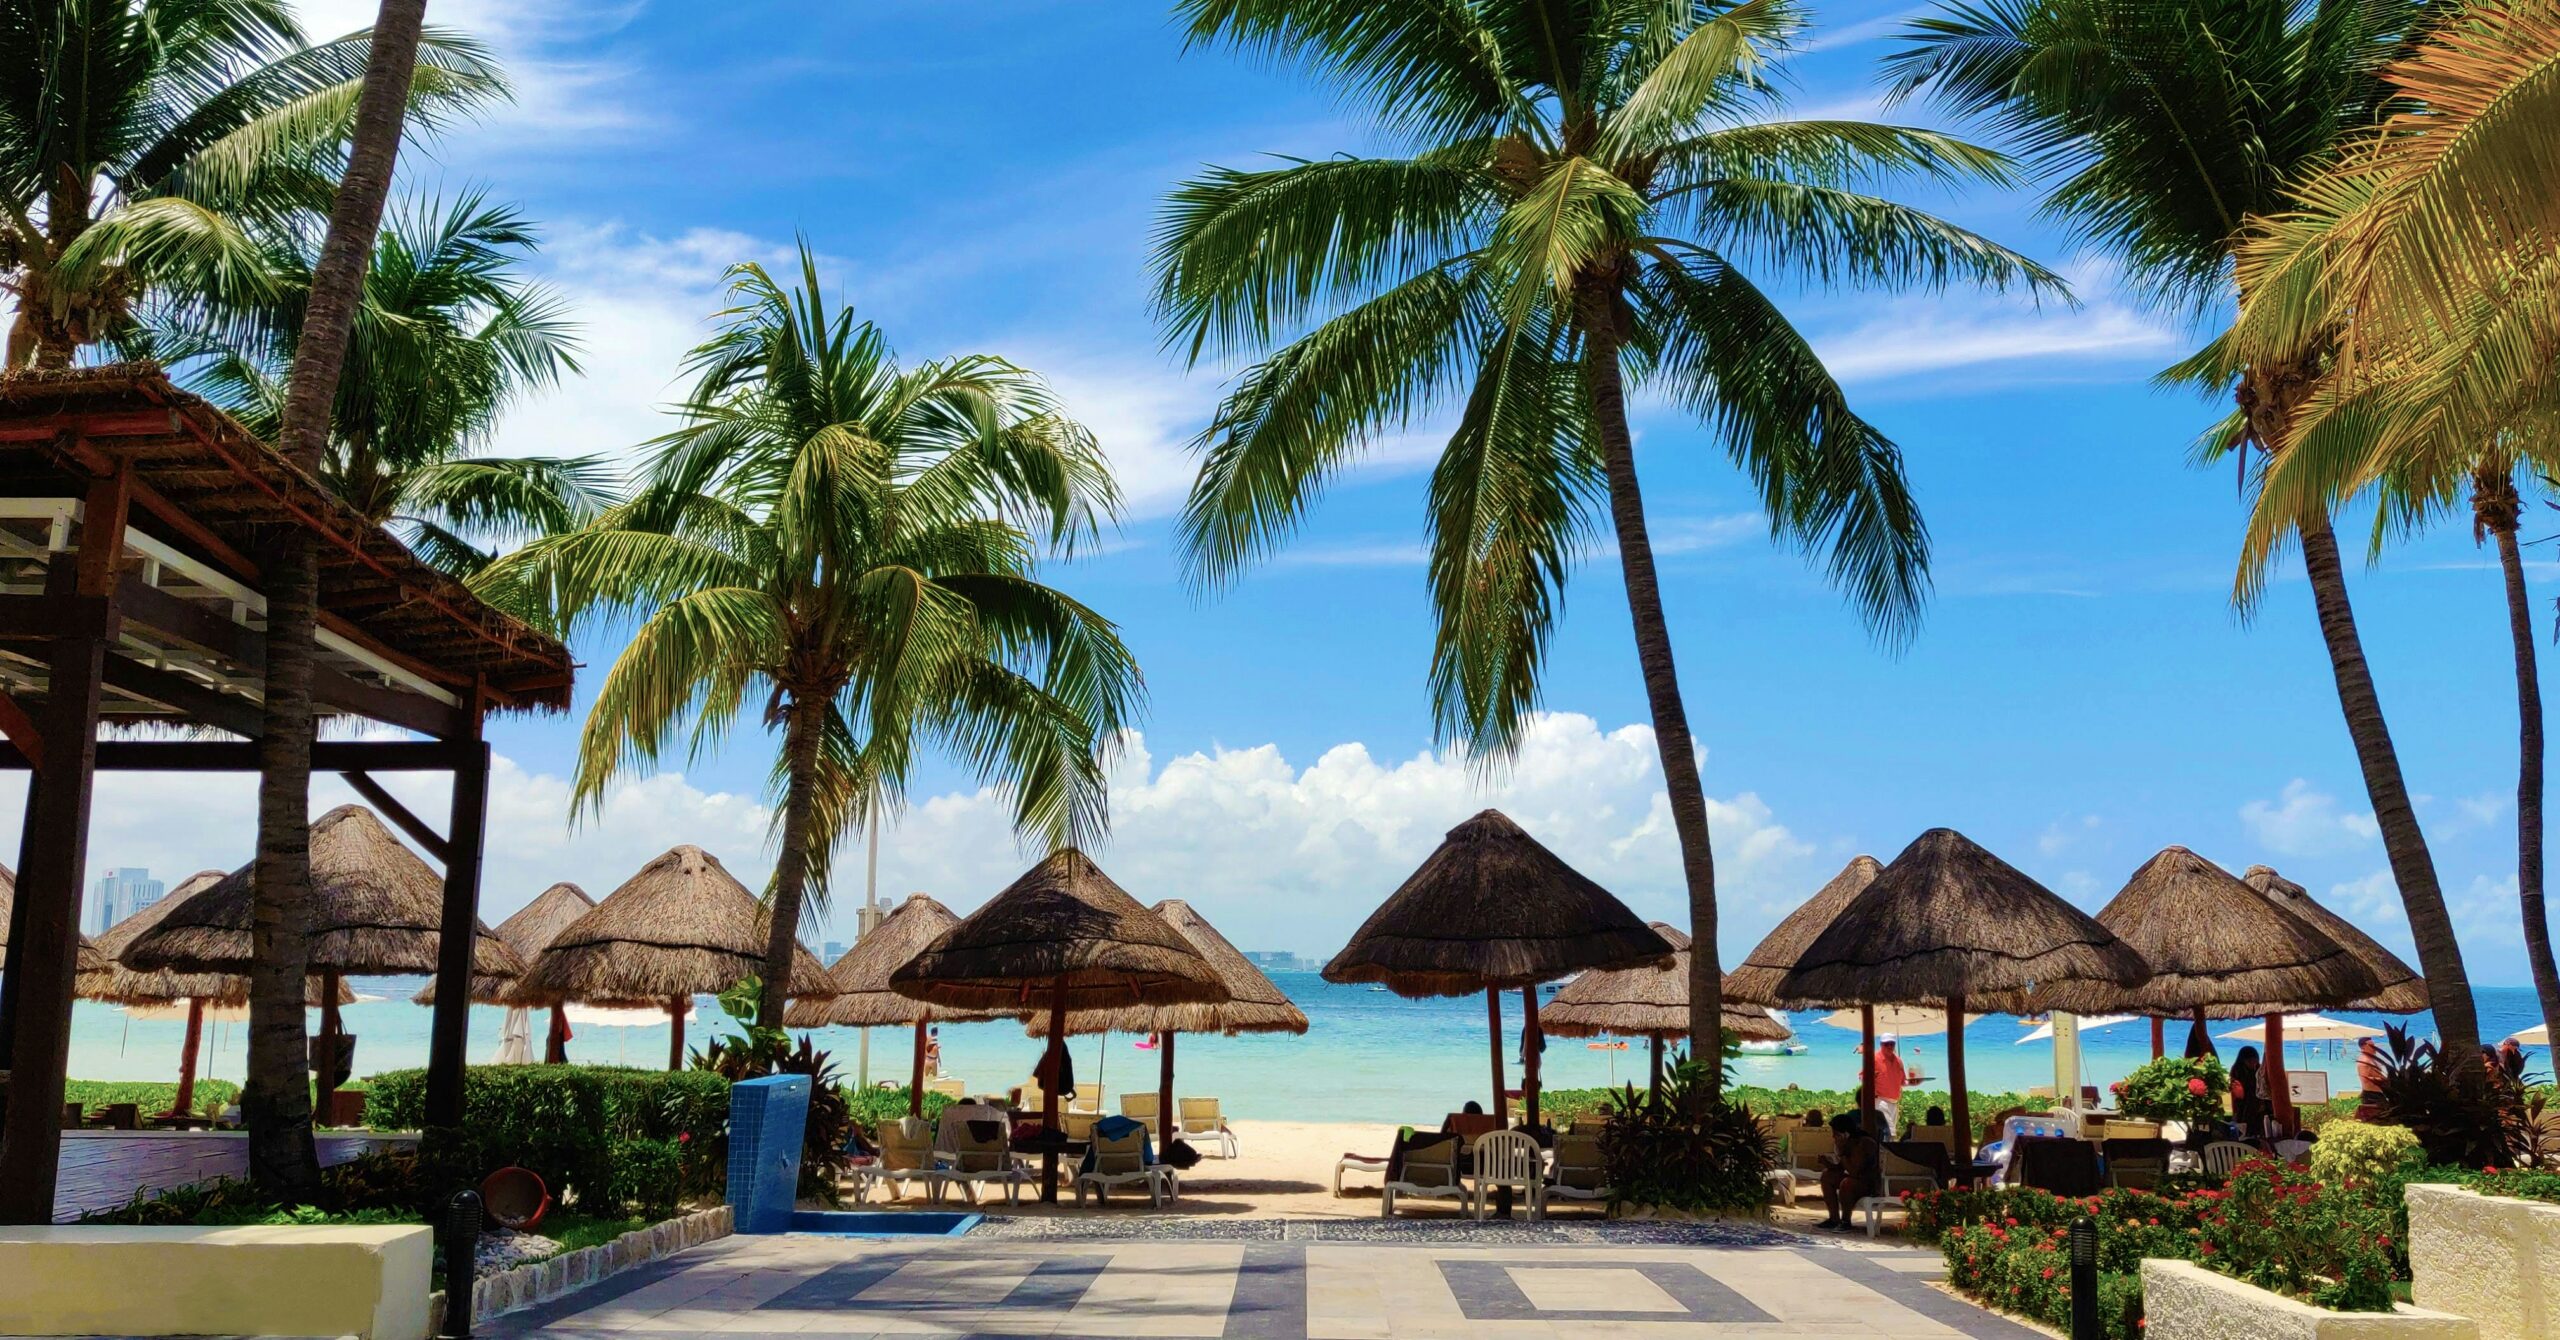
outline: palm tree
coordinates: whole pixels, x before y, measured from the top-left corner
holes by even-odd
[[[577,532],[531,542],[484,572],[480,584],[547,592],[565,626],[599,611],[636,614],[639,624],[603,682],[582,734],[574,803],[593,807],[627,770],[652,766],[681,736],[696,753],[719,742],[754,695],[781,741],[772,776],[781,802],[759,1025],[777,1028],[802,909],[823,902],[829,853],[840,836],[898,798],[919,754],[937,744],[1011,797],[1017,827],[1047,843],[1089,839],[1105,824],[1104,761],[1143,697],[1139,670],[1111,622],[1037,578],[1041,547],[1070,550],[1116,507],[1116,491],[1090,433],[1061,414],[1036,376],[994,357],[962,356],[902,367],[878,328],[825,301],[812,255],[803,247],[800,287],[787,289],[756,264],[734,266],[720,331],[687,360],[695,381],[674,431],[656,441],[634,497]]]
[[[256,291],[265,277],[254,266],[257,230],[325,211],[353,119],[371,40],[365,32],[310,46],[282,0],[0,0],[0,150],[0,286],[16,300],[6,364],[67,367],[80,347],[115,335],[143,296],[156,289]],[[431,120],[499,95],[504,87],[483,49],[469,39],[438,33],[424,40],[413,96],[420,117]]]
[[[1460,408],[1430,485],[1428,580],[1438,624],[1430,677],[1440,732],[1491,760],[1510,750],[1533,709],[1566,575],[1605,497],[1681,856],[1694,938],[1689,1004],[1696,1036],[1715,1037],[1721,1006],[1714,871],[1706,804],[1661,602],[1625,404],[1633,380],[1711,425],[1760,492],[1774,536],[1818,553],[1861,614],[1887,638],[1908,633],[1925,598],[1927,541],[1894,444],[1852,411],[1841,388],[1753,276],[1929,289],[1961,280],[2059,292],[2054,275],[1986,239],[1861,188],[1896,175],[1940,184],[2006,181],[2003,159],[1946,135],[1859,122],[1754,120],[1776,104],[1764,70],[1801,24],[1788,0],[1713,5],[1617,0],[1567,7],[1530,0],[1439,0],[1395,7],[1338,0],[1183,0],[1191,36],[1295,60],[1334,80],[1391,135],[1416,146],[1407,158],[1337,157],[1254,171],[1216,169],[1177,188],[1163,216],[1156,256],[1163,320],[1194,360],[1258,355],[1198,442],[1203,461],[1182,520],[1194,579],[1216,587],[1283,542],[1325,484],[1373,436],[1456,404]]]
[[[2120,260],[2127,279],[2167,307],[2201,317],[2249,295],[2234,279],[2234,258],[2251,226],[2294,207],[2296,193],[2358,132],[2380,120],[2392,96],[2380,73],[2425,13],[2420,7],[2328,0],[2290,7],[2247,0],[1982,0],[1950,4],[1909,26],[1909,43],[1886,61],[1898,95],[1924,92],[1955,111],[2004,131],[2051,186],[2047,207]],[[2283,525],[2300,542],[2346,723],[2428,983],[2436,1024],[2449,1049],[2476,1046],[2478,1029],[2470,989],[2432,858],[2413,809],[2360,639],[2327,509],[2286,513]],[[2212,352],[2189,368],[2226,373],[2241,412],[2214,447],[2281,454],[2326,368],[2322,349],[2306,342],[2234,364]]]
[[[558,294],[523,277],[518,266],[538,246],[538,232],[519,211],[476,194],[395,210],[376,243],[351,335],[319,478],[367,518],[394,530],[427,561],[466,578],[491,562],[490,547],[572,529],[600,513],[609,492],[601,466],[587,459],[478,455],[506,407],[578,369],[575,337]],[[136,345],[266,441],[276,437],[314,265],[313,238],[304,233],[270,243],[265,267],[273,278],[269,297],[251,306],[202,302],[155,304],[145,310],[146,338]]]

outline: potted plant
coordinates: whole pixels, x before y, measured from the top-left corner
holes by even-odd
[[[2163,1122],[2177,1121],[2186,1125],[2192,1139],[2222,1120],[2224,1098],[2230,1086],[2227,1074],[2216,1058],[2164,1057],[2147,1063],[2112,1086],[2120,1112],[2131,1118]]]

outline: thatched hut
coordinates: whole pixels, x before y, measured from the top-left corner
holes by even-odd
[[[1082,852],[1061,847],[968,917],[935,938],[920,954],[891,973],[891,989],[915,999],[962,1008],[1031,1012],[1046,1006],[1049,1044],[1043,1062],[1044,1128],[1058,1132],[1067,1018],[1074,1011],[1141,1005],[1223,1001],[1229,993],[1217,973],[1186,938],[1124,891]],[[1043,1200],[1056,1197],[1056,1146],[1043,1155]]]
[[[803,999],[788,1005],[785,1022],[788,1027],[910,1027],[915,1031],[909,1091],[911,1115],[921,1115],[929,1028],[939,1024],[1015,1017],[1010,1014],[940,1005],[903,995],[891,989],[890,976],[961,920],[943,904],[925,893],[913,893],[826,969],[836,993],[831,999]]]
[[[528,968],[557,934],[597,905],[575,882],[554,883],[498,925],[493,932],[511,948]],[[510,1010],[509,1029],[510,1048],[523,1020],[512,1012],[530,1008],[510,1000],[513,978],[474,976],[469,997],[474,1003],[506,1006]],[[569,1029],[562,1004],[551,1005],[544,1064],[565,1064]],[[433,1006],[437,987],[432,980],[412,997],[415,1004]]]
[[[1181,1002],[1070,1012],[1066,1031],[1072,1035],[1119,1032],[1149,1034],[1156,1038],[1159,1065],[1158,1112],[1168,1135],[1177,1112],[1173,1091],[1176,1035],[1187,1032],[1232,1036],[1262,1033],[1306,1034],[1309,1025],[1305,1014],[1271,980],[1186,901],[1167,898],[1149,909],[1184,937],[1210,965],[1230,993],[1225,1002]]]
[[[1776,1008],[1783,1002],[1777,990],[1784,977],[1796,967],[1806,949],[1884,868],[1872,855],[1860,854],[1851,859],[1833,878],[1778,923],[1740,963],[1723,977],[1722,993],[1725,1001]]]
[[[308,972],[321,980],[323,1022],[314,1043],[315,1067],[322,1077],[320,1111],[329,1112],[328,1096],[353,1061],[337,1009],[342,978],[351,975],[431,974],[437,970],[444,881],[365,807],[350,804],[331,810],[312,825],[310,839],[311,894],[307,918]],[[252,864],[231,872],[171,906],[156,925],[134,938],[119,959],[138,969],[247,974],[256,960],[253,932]],[[514,977],[525,965],[505,943],[475,922],[474,973],[481,976]]]
[[[2150,967],[2115,934],[2023,873],[1951,828],[1924,832],[1838,913],[1779,984],[1778,993],[1791,1005],[1834,1007],[1945,1001],[1950,1022],[1946,1058],[1960,1155],[1971,1139],[1961,1023],[1968,1000],[1997,1008],[2090,1010],[2111,995],[2149,980]]]
[[[2409,965],[2362,930],[2310,897],[2304,887],[2265,865],[2250,865],[2241,877],[2242,882],[2273,903],[2349,950],[2374,976],[2377,984],[2370,994],[2337,1008],[2376,1013],[2413,1014],[2429,1010],[2430,1001],[2424,979]]]
[[[685,1062],[683,1021],[697,995],[721,992],[762,971],[769,923],[766,909],[715,857],[695,845],[680,845],[658,856],[553,937],[529,969],[508,992],[508,1002],[534,1007],[580,1004],[668,1010],[671,1030],[670,1069],[681,1069]],[[795,942],[788,997],[830,997],[836,990],[817,958]]]
[[[1541,1031],[1561,1036],[1643,1038],[1649,1041],[1651,1084],[1659,1088],[1665,1042],[1688,1038],[1690,1025],[1688,980],[1691,939],[1686,932],[1658,920],[1650,927],[1674,948],[1673,958],[1664,966],[1586,971],[1567,984],[1540,1008]],[[1722,1013],[1723,1025],[1745,1040],[1781,1041],[1792,1036],[1792,1029],[1760,1007],[1728,1004]]]
[[[1328,982],[1379,983],[1412,998],[1486,993],[1496,1114],[1508,1114],[1500,991],[1521,988],[1525,1017],[1523,1098],[1529,1122],[1538,1119],[1538,985],[1583,971],[1668,965],[1672,947],[1608,891],[1579,873],[1500,812],[1488,808],[1450,830],[1442,843],[1367,920],[1322,972]]]

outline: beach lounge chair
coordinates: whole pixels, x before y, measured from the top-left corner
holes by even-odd
[[[1097,1084],[1075,1085],[1065,1098],[1064,1111],[1101,1115],[1100,1105],[1102,1096],[1101,1086]]]
[[[1415,1197],[1455,1199],[1465,1204],[1469,1191],[1459,1178],[1457,1165],[1462,1142],[1454,1135],[1421,1135],[1404,1144],[1399,1158],[1390,1159],[1396,1166],[1382,1190],[1382,1217],[1393,1217],[1399,1197]]]
[[[1161,1139],[1165,1133],[1162,1128],[1159,1095],[1153,1092],[1139,1093],[1124,1093],[1119,1096],[1118,1102],[1121,1116],[1140,1122],[1151,1136]]]
[[[1215,1097],[1183,1097],[1178,1100],[1178,1134],[1192,1140],[1214,1141],[1220,1146],[1221,1157],[1232,1159],[1238,1156],[1239,1142],[1222,1115],[1220,1100]]]
[[[2169,1170],[2170,1143],[2163,1139],[2110,1137],[2102,1143],[2109,1186],[2148,1190],[2155,1188]]]
[[[1544,1218],[1546,1180],[1543,1153],[1533,1137],[1522,1131],[1497,1130],[1478,1137],[1472,1148],[1473,1166],[1467,1177],[1472,1186],[1474,1216],[1480,1221],[1489,1217],[1494,1190],[1507,1187],[1518,1190],[1527,1200],[1530,1219]]]
[[[1800,1180],[1819,1182],[1823,1169],[1820,1158],[1837,1154],[1837,1137],[1826,1126],[1799,1126],[1787,1135],[1786,1168]]]
[[[1009,1204],[1018,1205],[1020,1189],[1033,1181],[1030,1173],[1016,1162],[1011,1150],[1010,1123],[999,1114],[996,1118],[976,1118],[945,1126],[939,1157],[944,1183],[958,1186],[972,1205],[977,1203],[976,1187],[982,1183],[1001,1187]]]
[[[1560,1198],[1581,1201],[1606,1201],[1612,1193],[1607,1184],[1598,1136],[1578,1129],[1559,1133],[1555,1138],[1553,1164],[1543,1196],[1549,1200]]]
[[[1483,1135],[1503,1128],[1502,1118],[1486,1113],[1473,1113],[1461,1111],[1449,1113],[1445,1118],[1441,1128],[1444,1133],[1453,1134],[1469,1144]]]
[[[1099,1112],[1070,1110],[1061,1113],[1061,1126],[1066,1139],[1077,1142],[1089,1142],[1093,1137],[1094,1126],[1103,1118]]]
[[[883,1187],[891,1200],[906,1198],[908,1182],[921,1183],[929,1200],[938,1201],[946,1177],[935,1154],[935,1128],[921,1119],[910,1117],[883,1123],[879,1131],[879,1155],[873,1163],[853,1167],[851,1176],[856,1203],[866,1203],[869,1190],[875,1185]]]
[[[2208,1144],[2202,1152],[2202,1161],[2205,1172],[2217,1177],[2227,1177],[2239,1164],[2262,1156],[2261,1151],[2252,1145],[2231,1141],[2217,1141]]]
[[[1878,1237],[1881,1215],[1884,1209],[1904,1209],[1903,1192],[1933,1189],[1939,1184],[1932,1169],[1895,1154],[1891,1149],[1880,1149],[1879,1153],[1881,1186],[1880,1194],[1861,1198],[1853,1208],[1852,1215],[1863,1215],[1867,1237]]]
[[[967,1094],[965,1082],[958,1078],[945,1077],[929,1080],[926,1085],[928,1092],[939,1094],[957,1100],[965,1098]]]
[[[1178,1183],[1170,1166],[1147,1162],[1147,1133],[1142,1130],[1130,1130],[1113,1139],[1096,1135],[1084,1166],[1073,1182],[1078,1204],[1083,1204],[1087,1187],[1093,1188],[1097,1202],[1107,1201],[1107,1190],[1113,1186],[1144,1183],[1155,1206],[1160,1207],[1168,1196],[1178,1196]]]

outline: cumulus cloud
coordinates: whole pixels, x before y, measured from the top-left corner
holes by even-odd
[[[1940,295],[1898,297],[1860,307],[1864,319],[1851,327],[1808,331],[1808,337],[1835,376],[1847,383],[1876,383],[1965,367],[2154,359],[2182,348],[2177,332],[2116,296],[2111,269],[2092,261],[2069,268],[2066,275],[2082,303],[2077,309],[2051,300],[2039,306],[1989,306],[1979,299]]]
[[[2287,783],[2277,800],[2253,799],[2242,806],[2238,816],[2254,838],[2270,850],[2286,856],[2319,856],[2353,850],[2376,839],[2379,829],[2369,812],[2342,809],[2334,796],[2315,790],[2306,779],[2297,778]]]
[[[2037,838],[2038,851],[2047,856],[2056,856],[2070,849],[2101,826],[2102,822],[2098,815],[2090,814],[2050,823]]]
[[[437,0],[426,18],[430,25],[468,34],[488,46],[505,71],[514,94],[512,104],[486,112],[477,123],[448,132],[443,144],[468,147],[472,159],[515,152],[556,152],[572,142],[637,134],[655,123],[637,71],[603,54],[614,34],[631,22],[643,6],[636,0],[549,0],[542,4],[511,3],[507,0]],[[293,7],[308,37],[325,40],[370,27],[379,12],[376,0],[299,0]]]

